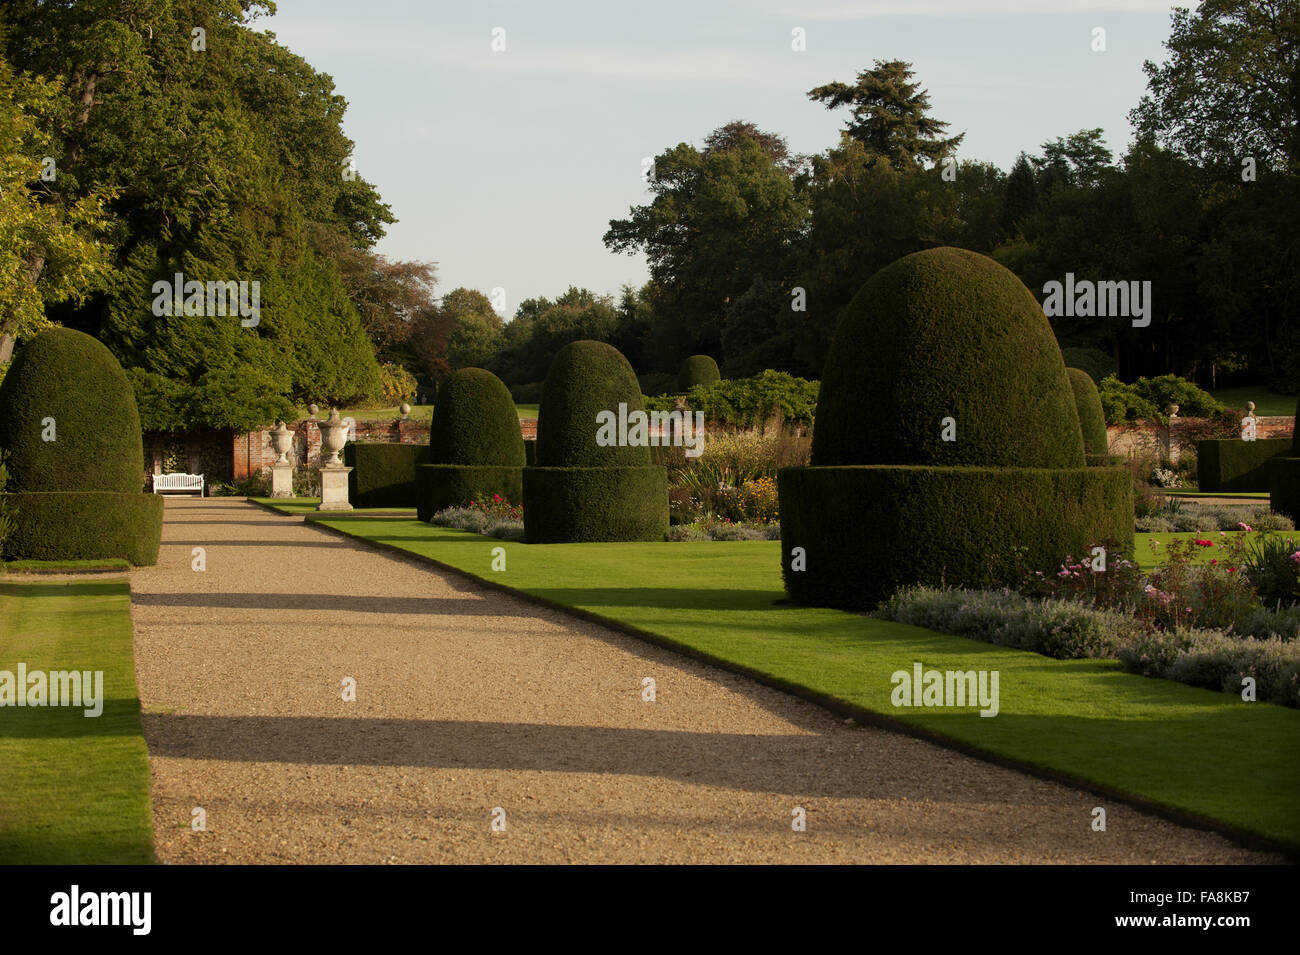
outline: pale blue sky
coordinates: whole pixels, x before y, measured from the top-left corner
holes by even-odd
[[[1117,156],[1132,138],[1126,115],[1145,91],[1144,59],[1163,60],[1172,4],[1162,0],[799,0],[519,3],[398,0],[279,0],[277,15],[258,23],[333,79],[350,104],[345,123],[360,173],[376,185],[399,219],[378,248],[392,258],[437,261],[440,294],[458,286],[505,289],[507,315],[526,297],[559,295],[570,283],[606,293],[648,277],[643,257],[611,254],[600,241],[610,221],[649,197],[641,178],[642,160],[684,140],[698,145],[712,129],[740,118],[786,136],[793,152],[816,153],[835,143],[845,116],[806,99],[807,89],[834,80],[849,82],[876,59],[907,59],[930,94],[934,115],[967,134],[959,155],[1009,167],[1018,152],[1086,127],[1102,127]],[[1106,52],[1091,51],[1093,28],[1106,29]],[[807,51],[791,51],[791,31],[805,30]],[[492,30],[505,28],[505,52],[492,52]]]

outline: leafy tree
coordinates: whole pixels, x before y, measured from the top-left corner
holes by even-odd
[[[1103,144],[1103,128],[1083,129],[1064,138],[1060,138],[1044,143],[1042,156],[1029,158],[1037,173],[1036,181],[1042,182],[1049,187],[1056,184],[1087,187],[1098,183],[1104,170],[1112,165],[1113,157],[1111,151]]]
[[[1300,161],[1300,5],[1293,0],[1204,0],[1195,11],[1177,7],[1172,12],[1171,35],[1165,45],[1171,56],[1164,64],[1145,63],[1149,91],[1129,116],[1135,127],[1201,168],[1216,174],[1227,169],[1240,170],[1243,157],[1254,157],[1259,165],[1295,172]]]
[[[715,143],[702,151],[684,142],[656,157],[651,187],[652,201],[633,208],[628,219],[611,221],[603,242],[614,251],[644,251],[651,267],[654,313],[661,318],[654,329],[653,346],[667,368],[693,353],[719,353],[724,313],[729,300],[746,290],[755,274],[780,276],[790,251],[805,225],[807,209],[789,173],[772,157],[782,153],[767,137],[737,134],[745,124],[733,124],[714,133]]]
[[[337,248],[373,244],[393,217],[364,179],[343,174],[352,146],[340,129],[345,104],[330,79],[250,25],[271,5],[243,0],[85,0],[10,5],[4,47],[16,65],[61,85],[63,107],[54,121],[60,172],[49,201],[68,207],[97,192],[112,193],[114,272],[82,307],[55,307],[51,317],[100,336],[131,374],[147,428],[261,424],[291,399],[342,402],[374,397],[379,391],[378,365],[340,276]],[[259,281],[262,311],[257,325],[244,326],[229,317],[174,319],[151,314],[152,283],[178,273],[199,281]],[[196,50],[190,34],[195,26],[206,30],[206,49]]]
[[[845,128],[846,135],[864,146],[869,155],[883,157],[898,169],[927,161],[935,165],[952,155],[964,137],[964,133],[946,139],[942,135],[949,125],[929,115],[930,103],[928,93],[911,80],[914,75],[909,62],[876,60],[874,69],[859,72],[855,85],[834,82],[809,90],[808,98],[821,102],[829,109],[850,106],[851,118]]]
[[[81,302],[107,269],[109,261],[105,237],[108,223],[103,204],[113,196],[110,190],[93,191],[68,203],[58,201],[49,179],[41,178],[48,168],[57,178],[57,164],[51,170],[44,157],[55,158],[55,140],[48,127],[59,108],[57,84],[36,77],[15,75],[8,63],[0,56],[0,367],[9,361],[16,339],[29,337],[49,325],[44,303]]]

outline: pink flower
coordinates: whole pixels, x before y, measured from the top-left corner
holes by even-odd
[[[1252,529],[1249,525],[1238,521],[1238,526],[1241,530],[1249,533]]]

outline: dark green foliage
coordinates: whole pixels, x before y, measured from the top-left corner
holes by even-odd
[[[524,441],[525,455],[525,466],[536,466],[536,439]]]
[[[595,341],[578,341],[564,347],[555,357],[545,387],[539,413],[536,465],[523,470],[523,498],[526,538],[529,543],[612,540],[663,540],[668,526],[667,474],[665,468],[652,465],[649,445],[601,447],[596,441],[601,411],[618,416],[620,403],[626,405],[626,414],[644,410],[641,392],[630,364],[614,347]]]
[[[1108,440],[1104,415],[1098,390],[1094,381],[1084,370],[1067,366],[1067,373],[1074,397],[1084,442],[1085,454],[1104,455],[1108,450]]]
[[[1215,417],[1225,412],[1225,407],[1208,393],[1191,382],[1171,374],[1149,379],[1141,378],[1131,384],[1124,384],[1115,377],[1108,377],[1099,384],[1099,392],[1107,424],[1142,419],[1166,420],[1168,407],[1176,403],[1179,407],[1178,416],[1183,417]]]
[[[1117,365],[1113,357],[1100,349],[1083,347],[1064,347],[1062,351],[1063,359],[1067,367],[1080,369],[1087,373],[1095,384],[1099,384],[1106,377],[1117,374],[1118,370]]]
[[[53,560],[71,560],[123,558],[138,566],[156,564],[160,542],[164,504],[161,496],[136,492],[126,493],[103,491],[18,492],[4,495],[7,512],[12,516],[13,528],[6,543],[5,556],[10,559]]]
[[[545,385],[539,411],[537,446],[538,467],[637,467],[651,464],[649,447],[600,447],[596,442],[598,413],[604,411],[618,415],[620,402],[626,404],[628,413],[645,408],[634,371],[624,357],[610,345],[585,339],[566,345],[556,355]]]
[[[430,449],[427,445],[396,443],[347,443],[343,451],[344,464],[354,469],[348,475],[350,503],[356,508],[411,507],[416,505],[416,467],[429,461]]]
[[[945,246],[908,255],[881,270],[865,284],[844,311],[823,373],[812,452],[813,465],[899,464],[972,465],[1016,467],[1081,467],[1084,463],[1083,437],[1061,354],[1039,302],[1012,272],[983,255]],[[941,420],[948,416],[956,420],[956,441],[941,441]]]
[[[594,467],[572,468],[530,467],[523,471],[526,540],[531,543],[664,540],[668,530],[668,490],[666,470],[662,467]]]
[[[479,368],[465,368],[454,372],[440,382],[430,428],[430,452],[428,463],[482,466],[521,467],[525,464],[525,453],[516,409],[508,389],[494,374]]]
[[[680,368],[677,378],[677,389],[678,393],[684,393],[696,386],[708,386],[721,379],[721,375],[716,362],[710,355],[692,355],[685,359]]]
[[[709,386],[698,386],[687,393],[687,405],[693,411],[703,411],[707,420],[727,427],[744,428],[760,426],[774,416],[791,423],[812,424],[820,383],[772,370],[767,370],[756,376],[742,379],[723,379]],[[676,399],[672,395],[646,399],[647,409],[666,411],[674,410]]]
[[[638,384],[644,396],[656,396],[668,394],[674,391],[676,387],[676,376],[669,373],[653,372],[637,376]]]
[[[443,508],[464,506],[473,501],[491,500],[493,494],[498,494],[507,501],[518,504],[523,499],[522,486],[523,467],[427,464],[416,467],[415,486],[415,499],[418,519],[428,521]]]
[[[513,400],[520,404],[540,403],[544,382],[539,381],[511,386],[509,390]]]
[[[89,491],[140,492],[144,483],[143,447],[140,424],[132,390],[120,365],[106,347],[90,336],[67,328],[52,328],[31,339],[16,356],[0,388],[0,447],[8,450],[9,490],[15,492],[46,491]],[[47,418],[53,419],[55,441],[42,440]]]
[[[1101,467],[1061,469],[866,466],[791,468],[779,472],[783,576],[789,596],[800,603],[868,610],[906,584],[981,586],[1016,578],[1025,569],[1054,570],[1067,556],[1086,557],[1095,544],[1131,551],[1133,539],[1132,480],[1126,469]],[[805,549],[806,570],[792,571],[793,547]]]
[[[1197,472],[1199,489],[1203,491],[1244,492],[1263,492],[1269,490],[1269,477],[1268,462],[1276,456],[1290,454],[1291,440],[1282,438],[1245,441],[1239,439],[1203,440],[1197,443]]]
[[[1270,460],[1268,467],[1270,506],[1273,511],[1291,517],[1300,527],[1300,456],[1283,457],[1279,456]]]

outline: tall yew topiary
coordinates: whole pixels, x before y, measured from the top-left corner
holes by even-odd
[[[1087,372],[1076,368],[1066,368],[1067,373],[1072,391],[1078,416],[1086,454],[1095,455],[1104,455],[1108,453],[1108,439],[1104,414],[1097,386]]]
[[[505,384],[491,372],[476,367],[454,371],[438,387],[430,430],[429,463],[415,467],[417,512],[421,520],[429,520],[436,511],[497,494],[515,504],[522,500],[522,470],[525,464],[525,450],[514,402]]]
[[[1290,517],[1300,525],[1300,402],[1297,403],[1291,454],[1287,456],[1279,455],[1267,462],[1270,497],[1270,505],[1272,510]]]
[[[710,355],[692,355],[684,360],[678,374],[677,385],[677,390],[684,393],[696,385],[706,386],[721,380],[721,373],[715,360]]]
[[[159,497],[141,492],[145,481],[141,427],[133,391],[119,363],[98,339],[68,328],[53,328],[39,334],[19,351],[0,386],[0,448],[5,449],[9,478],[6,499],[16,523],[5,548],[10,558],[67,560],[120,557],[139,565],[156,563],[164,502]]]
[[[668,528],[666,469],[652,465],[649,445],[625,443],[604,446],[597,440],[601,413],[623,416],[645,411],[642,396],[633,368],[616,348],[601,342],[586,340],[565,345],[555,356],[543,389],[539,412],[535,467],[524,468],[523,481],[526,539],[531,543],[574,541],[663,540]]]
[[[1092,545],[1106,542],[1131,549],[1133,529],[1130,477],[1118,468],[1086,467],[1083,434],[1063,359],[1041,306],[1014,274],[990,258],[959,248],[938,248],[906,256],[873,275],[845,309],[831,346],[821,384],[810,467],[782,469],[779,476],[783,572],[788,593],[798,602],[869,609],[900,586],[914,583],[979,585],[1013,577],[1019,567],[1054,569],[1065,556],[1082,557]]]

